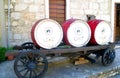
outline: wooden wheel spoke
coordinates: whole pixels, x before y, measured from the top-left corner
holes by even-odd
[[[32,78],[32,71],[30,71],[29,75],[30,77],[28,78]]]
[[[27,73],[28,75],[29,70],[27,70],[23,76],[24,77],[26,77]]]
[[[105,63],[108,64],[110,64],[110,60],[107,59]]]
[[[110,58],[107,62],[107,64],[110,64],[112,60]]]
[[[25,55],[26,59],[26,60],[30,60],[27,54]]]
[[[27,63],[24,61],[24,60],[20,58],[20,62],[24,64],[23,65]]]
[[[109,51],[107,55],[105,56],[107,57],[106,60],[106,64],[110,64],[111,63],[113,59],[112,54],[113,53]]]
[[[40,72],[44,70],[44,65],[39,65],[41,66],[38,66],[35,70],[38,72]]]
[[[38,60],[39,60],[41,56],[40,55],[35,58]]]
[[[107,63],[107,59],[104,59],[104,62]]]
[[[107,55],[103,58],[108,59],[108,56]]]
[[[41,61],[40,60],[37,64],[37,66],[44,66],[45,64],[45,62]]]
[[[40,61],[43,63],[45,63],[45,60]]]
[[[16,65],[19,67],[24,67],[24,65]]]
[[[18,72],[22,72],[28,69],[26,68],[22,69]]]
[[[33,70],[34,75],[37,76],[37,74],[35,70]]]
[[[105,57],[104,59],[106,64],[109,64],[110,62],[110,52],[108,52]]]
[[[40,63],[45,63],[45,60],[37,60],[39,64]]]
[[[31,58],[32,62],[35,60],[35,55],[36,54],[32,53],[32,60]]]
[[[115,55],[112,51],[111,54],[111,58],[115,58]]]

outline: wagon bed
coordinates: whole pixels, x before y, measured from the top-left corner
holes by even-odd
[[[102,49],[111,48],[113,49],[115,47],[115,44],[114,43],[110,43],[109,45],[94,45],[94,46],[84,46],[84,47],[78,47],[76,48],[76,47],[70,47],[68,46],[68,47],[65,47],[63,46],[63,47],[54,48],[54,49],[43,49],[43,48],[37,49],[40,53],[42,53],[46,55],[46,54],[52,54],[54,53],[57,54],[57,53],[75,53],[75,52],[84,52],[84,53],[87,53],[87,51],[96,51],[96,50],[102,50]],[[9,50],[8,52],[6,52],[5,56],[8,56],[9,55],[17,56],[19,53],[23,53],[23,52],[29,52],[30,50],[34,50],[34,49],[29,49],[29,50],[22,50],[27,47],[21,47],[21,46],[17,46],[17,48],[20,48],[20,50]],[[21,49],[23,49],[21,50]],[[36,50],[36,49],[35,50]]]

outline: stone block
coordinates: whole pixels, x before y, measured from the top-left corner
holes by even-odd
[[[16,40],[15,39],[11,41],[11,46],[13,46],[18,45],[18,46],[22,44],[23,42],[20,40],[22,39]]]
[[[87,21],[87,16],[86,15],[82,15],[78,17],[81,17],[79,18],[85,21]]]
[[[21,39],[21,34],[14,34],[14,39],[16,40]]]
[[[86,9],[90,8],[89,7],[88,5],[90,4],[87,2],[82,3],[84,2],[81,3],[79,8]]]
[[[96,19],[100,19],[102,17],[100,15],[96,15]]]
[[[100,3],[106,1],[104,0],[95,0]]]
[[[99,10],[98,14],[103,15],[110,15],[110,10]]]
[[[90,1],[86,0],[84,0],[80,1],[82,0],[78,0],[74,1],[74,0],[70,2],[70,7],[74,9],[74,8],[81,9],[88,9],[88,2]]]
[[[23,34],[22,35],[22,39],[27,40],[28,40],[28,35],[29,34],[25,33]]]
[[[72,19],[73,18],[79,19],[80,18],[80,14],[75,15],[77,14],[72,14],[70,15]]]
[[[18,20],[19,25],[21,28],[24,27],[26,20],[20,19],[22,20]],[[23,18],[22,16],[21,18]]]
[[[12,24],[12,26],[18,26],[19,24],[17,21],[13,21]]]
[[[109,3],[105,2],[107,3],[101,3],[100,6],[100,10],[106,11],[104,10],[110,10],[109,5]]]
[[[8,4],[5,4],[4,7],[7,11],[8,8]],[[13,9],[13,5],[11,3],[10,5],[10,9]]]
[[[90,2],[96,2],[96,0],[90,0]]]
[[[34,0],[23,0],[25,4],[26,3],[32,3]],[[36,1],[38,0],[35,0]]]
[[[104,15],[104,11],[99,10],[98,13],[100,15]]]
[[[94,9],[98,10],[99,8],[99,4],[95,2],[90,2],[89,4],[89,8],[94,10]]]
[[[39,12],[39,8],[40,9],[38,5],[30,5],[29,8],[29,12]]]
[[[93,9],[95,10],[91,9],[87,9],[86,11],[85,9],[85,14],[94,15],[96,15],[98,12],[98,10]]]
[[[71,3],[70,8],[74,9],[78,9],[79,5],[78,3]]]
[[[45,16],[44,14],[46,13],[36,13],[35,16],[36,14],[35,19],[38,20],[46,17]]]
[[[77,14],[75,15],[79,14],[83,15],[84,13],[84,11],[82,10],[76,9],[72,9],[71,12],[71,14]]]
[[[19,3],[20,4],[16,4],[15,7],[15,11],[22,11],[26,9],[28,5],[27,4]]]
[[[12,18],[16,20],[20,19],[21,18],[21,14],[18,12],[12,12],[11,15]]]
[[[82,2],[84,5],[85,2],[89,2],[91,0],[70,0],[71,3],[78,3]]]
[[[13,32],[11,30],[9,33],[9,38],[10,40],[13,39]]]
[[[110,20],[110,15],[101,15],[101,19],[103,20],[110,21],[111,19]]]
[[[33,21],[31,20],[35,19],[35,14],[33,13],[28,12],[23,14],[23,19],[26,20]]]
[[[12,3],[15,3],[17,1],[15,0],[11,0]]]
[[[72,16],[69,18],[74,18],[83,20],[87,20],[87,19],[86,15],[84,15],[76,14],[78,15],[74,14],[69,15]]]
[[[45,4],[45,0],[34,0],[34,3],[37,4],[42,5],[40,4]]]
[[[46,11],[45,6],[46,5],[40,5],[38,6],[39,8],[39,12],[45,12]]]

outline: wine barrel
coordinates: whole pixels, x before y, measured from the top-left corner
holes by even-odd
[[[88,23],[91,29],[91,32],[92,36],[91,34],[90,44],[95,44],[104,45],[108,44],[111,40],[112,32],[111,27],[109,23],[103,20],[96,19],[88,21]]]
[[[50,19],[41,19],[43,20],[38,20],[33,26],[31,32],[31,36],[33,43],[39,46],[40,47],[47,49],[51,49],[57,47],[61,42],[63,38],[63,33],[61,25],[54,20]]]
[[[64,36],[63,40],[65,44],[70,45],[76,47],[80,47],[84,46],[89,42],[91,35],[91,31],[89,25],[87,24],[88,23],[79,19],[69,19],[65,21],[62,25],[63,30],[64,34]]]

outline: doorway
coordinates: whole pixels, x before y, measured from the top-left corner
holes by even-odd
[[[120,42],[120,3],[116,3],[115,6],[115,40],[116,42]]]
[[[60,24],[64,23],[62,22],[65,21],[66,17],[65,19],[66,16],[65,14],[66,12],[65,13],[66,9],[65,6],[66,8],[66,0],[49,0],[49,17],[54,20],[60,23]]]

